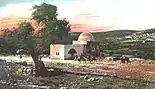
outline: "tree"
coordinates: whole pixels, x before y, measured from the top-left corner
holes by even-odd
[[[44,3],[39,6],[37,5],[33,6],[34,12],[32,14],[33,19],[37,21],[38,23],[42,23],[43,22],[46,26],[43,31],[42,29],[41,32],[42,30],[41,34],[43,38],[43,41],[47,44],[43,45],[47,48],[46,49],[50,47],[48,46],[52,43],[62,43],[60,42],[68,43],[63,41],[65,40],[65,41],[69,41],[69,39],[67,40],[66,39],[70,37],[69,30],[70,32],[70,28],[68,20],[67,22],[65,18],[61,20],[58,20],[57,17],[58,13],[57,12],[57,8],[56,6]]]
[[[13,43],[15,42],[9,39],[11,37],[8,37],[9,34],[10,36],[12,32],[10,30],[6,29],[1,29],[0,34],[1,32],[0,37],[0,54],[5,55],[14,55],[15,54],[14,49],[15,51],[17,47],[15,43]]]
[[[35,72],[36,76],[45,76],[47,75],[47,71],[42,62],[40,61],[39,60],[39,55],[42,54],[43,51],[48,49],[50,45],[51,44],[56,43],[57,39],[58,40],[68,39],[66,38],[70,36],[69,35],[70,28],[68,24],[70,23],[65,19],[61,20],[57,19],[57,7],[53,5],[44,3],[40,5],[37,5],[33,6],[33,10],[34,10],[32,14],[32,19],[36,21],[37,23],[37,25],[36,26],[32,26],[32,24],[30,21],[26,21],[19,23],[19,26],[17,30],[13,32],[13,40],[17,41],[19,46],[23,49],[27,50],[31,56],[34,62],[36,71]]]

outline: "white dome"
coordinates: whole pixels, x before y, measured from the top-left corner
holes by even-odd
[[[95,41],[94,36],[90,33],[82,32],[84,33],[81,33],[78,39],[78,41]]]

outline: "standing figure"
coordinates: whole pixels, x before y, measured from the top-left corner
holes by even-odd
[[[20,59],[22,59],[22,54],[20,54]]]

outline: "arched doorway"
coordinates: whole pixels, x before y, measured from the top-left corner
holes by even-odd
[[[74,54],[78,52],[73,48],[72,48],[68,51],[68,54],[70,54],[72,59],[73,57],[74,59]]]

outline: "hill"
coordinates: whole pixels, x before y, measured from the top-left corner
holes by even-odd
[[[121,38],[126,36],[131,35],[134,33],[139,32],[135,30],[114,30],[112,31],[102,32],[98,32],[92,33],[97,41],[100,41],[105,38],[105,39],[110,38]]]
[[[155,29],[148,29],[146,30],[145,30],[134,33],[133,34],[128,36],[129,37],[134,39],[141,40],[151,39],[155,39]]]
[[[148,29],[141,32],[144,33],[150,33],[148,34],[152,33],[155,33],[155,28],[151,28],[153,29]]]

